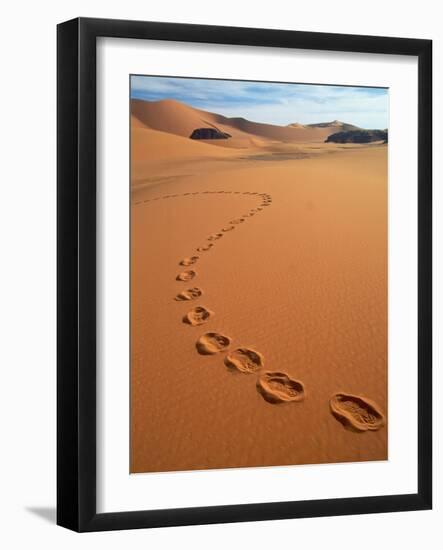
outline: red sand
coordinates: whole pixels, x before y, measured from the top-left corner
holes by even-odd
[[[249,142],[246,149],[197,142],[184,137],[190,126],[196,127],[202,112],[174,102],[174,110],[132,118],[132,208],[131,243],[132,305],[131,332],[131,472],[142,472],[372,460],[387,459],[387,146],[379,145],[345,147],[297,139],[290,143],[271,142],[268,136],[255,143],[256,135],[238,137]],[[346,409],[342,415],[333,414],[329,400],[342,392],[355,400],[333,404]],[[281,373],[285,376],[265,377],[266,390],[285,399],[267,400],[258,383],[265,373]],[[176,295],[191,288],[200,288],[193,300],[175,300]],[[202,353],[195,344],[203,338],[211,353]],[[351,415],[356,426],[369,425],[362,431],[341,420]],[[188,280],[177,280],[178,274],[191,271],[195,274]],[[171,125],[176,116],[182,135]],[[238,348],[250,350],[258,355],[235,352]],[[374,418],[371,402],[383,418]],[[235,365],[224,359],[233,355]]]

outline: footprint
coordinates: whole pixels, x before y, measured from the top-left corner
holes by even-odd
[[[357,395],[342,393],[335,393],[330,400],[330,409],[335,418],[343,424],[347,428],[356,431],[374,431],[379,429],[385,425],[385,417],[375,402]]]
[[[244,219],[242,218],[238,218],[229,222],[231,224],[238,224],[244,222]]]
[[[183,322],[187,323],[193,326],[201,325],[207,322],[214,313],[202,306],[196,306],[183,317]]]
[[[227,355],[224,362],[228,367],[235,368],[244,373],[254,373],[264,366],[264,358],[260,353],[248,348],[238,348]]]
[[[195,287],[183,291],[178,294],[175,298],[176,301],[185,301],[194,300],[200,297],[203,293],[201,289],[197,287]]]
[[[199,258],[199,256],[192,256],[190,257],[184,258],[183,260],[179,262],[180,265],[185,266],[189,266],[196,263],[196,262]]]
[[[214,243],[210,243],[204,246],[196,248],[198,252],[202,252],[210,250],[214,245],[212,244]]]
[[[181,281],[188,281],[194,278],[197,274],[195,271],[191,270],[186,270],[177,275],[176,280]]]
[[[212,241],[217,240],[223,236],[223,234],[221,233],[217,233],[209,236],[207,240],[210,241]]]
[[[280,372],[266,372],[257,380],[257,388],[265,400],[274,404],[295,401],[302,401],[305,397],[304,385],[299,381],[290,378],[286,373]]]
[[[223,228],[222,230],[223,232],[227,232],[235,229],[234,225],[231,225],[231,226]]]
[[[206,355],[214,354],[225,350],[229,347],[231,340],[229,337],[213,332],[208,332],[200,337],[196,344],[197,351],[201,354]]]

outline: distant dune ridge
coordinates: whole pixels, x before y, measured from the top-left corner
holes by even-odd
[[[131,103],[131,113],[136,127],[144,127],[189,138],[197,130],[202,129],[213,128],[217,133],[226,134],[237,140],[250,140],[256,138],[267,141],[296,142],[324,142],[328,136],[339,131],[357,130],[356,126],[338,121],[327,122],[305,125],[294,123],[284,126],[255,122],[239,117],[230,118],[225,116],[197,109],[175,100],[148,101],[133,99]]]
[[[306,126],[313,128],[326,128],[331,131],[329,133],[334,133],[338,131],[338,130],[343,131],[359,130],[359,127],[351,124],[342,122],[338,120],[334,120],[330,122],[325,122],[310,124]]]

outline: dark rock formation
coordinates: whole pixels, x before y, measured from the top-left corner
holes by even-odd
[[[343,143],[366,143],[378,141],[382,141],[384,143],[388,143],[388,134],[387,130],[356,130],[354,131],[345,131],[332,134],[327,137],[326,142]]]
[[[215,128],[198,128],[193,131],[190,137],[192,139],[201,139],[205,140],[216,139],[226,139],[231,137],[231,135],[227,133],[222,132]]]

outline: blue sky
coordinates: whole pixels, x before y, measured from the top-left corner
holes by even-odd
[[[388,128],[388,89],[302,84],[286,84],[258,82],[141,76],[131,76],[131,97],[152,101],[164,99],[175,99],[197,108],[232,117],[243,117],[253,121],[284,125],[296,122],[304,124],[329,121],[337,119],[365,128]]]

